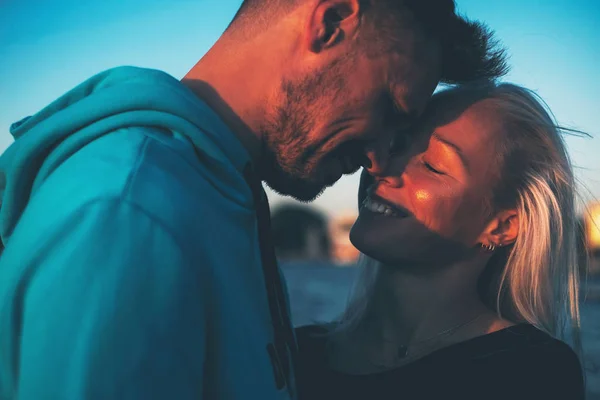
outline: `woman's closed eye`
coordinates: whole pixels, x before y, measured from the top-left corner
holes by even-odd
[[[445,175],[442,171],[435,167],[430,163],[424,160],[421,161],[424,167],[429,171],[437,175]]]

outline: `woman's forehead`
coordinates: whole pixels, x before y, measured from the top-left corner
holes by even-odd
[[[429,137],[435,132],[443,131],[447,134],[454,136],[456,140],[464,140],[477,142],[481,139],[489,138],[490,136],[497,137],[502,134],[503,124],[503,118],[499,109],[492,98],[466,99],[456,96],[445,96],[432,102],[426,112],[416,125],[413,133],[419,136],[423,135]]]
[[[449,140],[453,142],[467,153],[481,151],[483,147],[493,149],[498,141],[504,133],[501,113],[490,99],[483,99],[476,102],[459,111],[451,112],[451,115],[444,115],[443,108],[435,126],[435,131],[443,135]]]

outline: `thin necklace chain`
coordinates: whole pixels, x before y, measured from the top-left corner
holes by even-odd
[[[379,369],[388,369],[397,367],[403,363],[410,360],[412,358],[408,351],[410,347],[412,347],[416,344],[424,343],[432,340],[436,338],[451,334],[463,327],[468,325],[474,322],[480,318],[484,314],[484,310],[472,318],[459,324],[440,332],[439,332],[432,336],[409,344],[401,345],[399,347],[395,358],[395,362],[390,365],[385,365],[378,363],[376,363],[371,360],[370,361],[371,364]],[[419,353],[415,354],[418,355]]]
[[[474,322],[482,316],[484,312],[478,313],[475,317],[443,331],[439,332],[432,336],[412,343],[408,343],[400,346],[405,347],[412,346],[416,344],[420,344],[434,339],[438,337],[450,334],[461,328]]]

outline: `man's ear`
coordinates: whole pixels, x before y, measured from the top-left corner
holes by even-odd
[[[519,232],[519,216],[517,210],[511,209],[513,210],[505,210],[498,213],[496,215],[489,223],[484,231],[479,238],[479,243],[480,243],[486,246],[492,245],[496,247],[501,247],[513,244],[517,239]]]
[[[307,47],[313,52],[317,53],[329,49],[344,40],[344,38],[355,36],[360,24],[361,5],[359,0],[317,0],[310,15],[306,30],[306,39]]]

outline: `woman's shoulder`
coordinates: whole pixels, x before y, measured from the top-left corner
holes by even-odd
[[[579,364],[578,358],[576,354],[569,345],[562,341],[555,338],[532,325],[526,324],[519,324],[478,338],[470,343],[466,343],[470,348],[473,359],[502,358],[506,358],[514,362],[514,359],[518,359],[522,362],[527,363],[537,363],[544,364],[548,362],[564,364],[565,360],[569,362],[565,365]]]
[[[515,356],[520,362],[523,367],[534,367],[538,370],[545,370],[547,374],[546,378],[553,375],[563,378],[569,376],[582,377],[582,371],[581,364],[578,356],[571,346],[564,342],[530,325],[529,331],[524,339],[524,343]]]
[[[505,385],[520,391],[540,395],[545,392],[554,395],[565,394],[566,398],[578,399],[582,398],[584,385],[583,371],[578,356],[568,344],[555,338],[531,325],[522,324],[502,330],[494,335],[488,335],[487,350],[484,346],[473,356],[472,360],[477,368],[481,368],[482,373],[494,372],[493,375],[502,376]]]
[[[545,355],[553,358],[577,360],[577,356],[570,346],[564,342],[555,338],[543,331],[529,324],[520,324],[502,330],[490,335],[486,335],[489,339],[489,344],[491,349],[496,349],[501,353],[515,355],[538,360],[540,355]],[[492,351],[489,355],[493,355]]]

